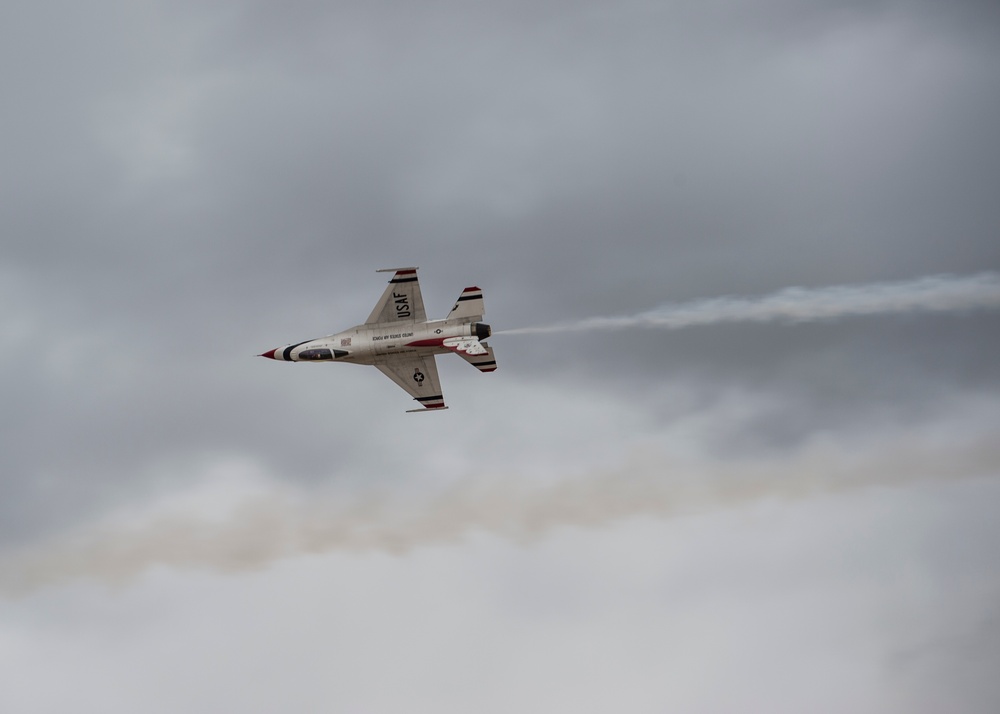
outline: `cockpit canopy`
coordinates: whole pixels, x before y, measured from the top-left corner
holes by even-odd
[[[301,360],[313,361],[332,360],[334,356],[331,350],[327,348],[315,348],[304,350],[298,353],[298,359]]]
[[[305,361],[320,361],[331,360],[347,356],[349,352],[345,350],[332,350],[328,348],[310,348],[302,351],[298,353],[298,359]]]

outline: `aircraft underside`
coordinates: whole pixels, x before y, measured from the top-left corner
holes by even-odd
[[[280,361],[301,362],[345,362],[375,366],[418,401],[422,408],[410,411],[422,411],[446,408],[440,386],[434,355],[455,353],[483,372],[494,372],[497,366],[492,350],[485,342],[491,335],[491,327],[481,321],[484,311],[482,292],[478,287],[465,288],[446,319],[427,322],[415,268],[402,268],[393,270],[394,275],[366,323],[335,334],[270,350],[260,355]]]

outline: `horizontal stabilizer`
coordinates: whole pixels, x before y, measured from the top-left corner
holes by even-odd
[[[496,370],[497,366],[493,352],[491,348],[474,337],[466,338],[451,338],[444,340],[443,346],[453,351],[482,372],[491,372]]]
[[[484,346],[476,337],[455,337],[443,340],[441,345],[454,352],[466,355],[482,355],[488,353],[488,347]]]

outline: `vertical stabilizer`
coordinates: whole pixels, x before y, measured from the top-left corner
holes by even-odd
[[[485,312],[482,289],[473,286],[465,288],[457,300],[447,319],[460,319],[474,321],[482,318]]]

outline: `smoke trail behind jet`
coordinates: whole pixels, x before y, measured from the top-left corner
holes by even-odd
[[[265,495],[242,501],[224,518],[207,518],[183,511],[164,513],[128,527],[104,525],[0,555],[0,596],[19,596],[39,588],[79,579],[124,583],[155,566],[228,572],[259,569],[286,558],[331,551],[402,553],[414,548],[459,541],[469,533],[485,533],[519,542],[530,541],[558,528],[597,528],[635,517],[669,518],[738,506],[762,499],[792,500],[880,486],[897,488],[914,482],[1000,476],[1000,446],[993,429],[970,429],[960,422],[943,429],[903,430],[864,444],[820,437],[789,454],[735,461],[676,456],[658,449],[638,450],[618,468],[564,477],[542,486],[511,473],[462,482],[418,498],[372,495],[321,499],[274,485]]]
[[[846,317],[896,313],[965,311],[1000,308],[1000,273],[985,272],[969,276],[937,275],[906,281],[810,288],[790,287],[768,295],[756,297],[725,296],[680,303],[670,303],[632,316],[598,317],[548,325],[496,331],[495,334],[529,334],[534,333],[623,329],[632,327],[674,329],[723,323],[748,322],[771,322],[796,323],[829,320]]]

